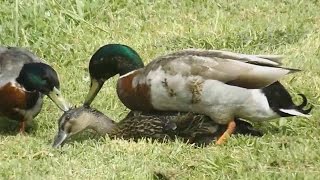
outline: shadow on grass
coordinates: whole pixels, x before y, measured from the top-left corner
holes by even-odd
[[[4,135],[6,136],[13,135],[17,135],[19,132],[20,125],[19,121],[12,120],[5,118],[0,118],[0,135]],[[33,121],[31,124],[26,125],[26,129],[25,130],[27,134],[33,134],[38,128],[38,124]]]
[[[168,177],[166,177],[168,176],[161,172],[154,172],[153,175],[153,179],[156,180],[167,180],[171,179]]]

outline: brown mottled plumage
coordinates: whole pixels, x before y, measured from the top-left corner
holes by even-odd
[[[112,120],[111,119],[95,109],[83,107],[79,107],[70,110],[64,113],[59,120],[59,130],[57,135],[55,138],[53,146],[57,147],[65,141],[70,136],[78,133],[86,129],[93,129],[101,135],[108,134],[109,137],[114,138],[132,139],[137,140],[143,138],[150,138],[154,140],[171,140],[177,137],[181,138],[184,141],[190,143],[194,143],[198,145],[206,145],[210,143],[225,131],[226,127],[225,125],[219,125],[206,116],[193,113],[161,112],[154,113],[130,112],[124,119],[117,123]],[[256,135],[261,135],[261,133],[252,129],[252,126],[248,123],[243,121],[237,120],[237,126],[236,133]]]

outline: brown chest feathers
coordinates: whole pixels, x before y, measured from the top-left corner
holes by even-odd
[[[122,103],[127,107],[132,110],[145,111],[150,111],[154,110],[154,109],[150,101],[150,88],[147,84],[143,83],[134,83],[135,79],[135,77],[140,73],[137,71],[119,79],[117,85],[117,93]]]
[[[23,119],[23,115],[19,114],[16,110],[17,109],[28,109],[32,107],[36,102],[39,96],[40,95],[36,92],[28,92],[18,85],[10,82],[6,84],[0,88],[0,100],[1,98],[0,105],[0,116],[5,116],[11,119],[16,120],[21,120]]]

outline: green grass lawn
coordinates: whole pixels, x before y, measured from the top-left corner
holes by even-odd
[[[84,133],[76,137],[61,149],[51,149],[51,142],[57,130],[57,120],[62,113],[47,97],[41,113],[34,119],[38,127],[26,136],[18,135],[4,131],[0,136],[0,179],[38,179],[42,178],[55,179],[152,179],[155,172],[173,179],[310,179],[320,178],[320,133],[319,129],[320,71],[320,2],[308,0],[265,1],[245,0],[226,1],[222,0],[202,1],[171,1],[159,0],[155,3],[144,0],[130,1],[99,0],[95,1],[73,0],[69,1],[61,0],[0,0],[0,44],[26,47],[44,59],[59,72],[63,95],[74,105],[81,105],[89,87],[88,61],[93,53],[101,46],[108,43],[124,43],[134,48],[147,63],[157,56],[176,50],[189,47],[210,49],[214,48],[246,53],[265,54],[285,54],[284,64],[290,67],[303,69],[303,72],[288,76],[282,81],[295,99],[299,102],[298,93],[304,93],[315,107],[310,119],[290,118],[255,124],[266,133],[262,138],[256,138],[247,136],[233,137],[223,146],[212,145],[205,148],[195,148],[177,141],[165,144],[153,143],[143,140],[136,143],[97,137],[90,133]],[[117,98],[115,89],[116,77],[107,83],[93,103],[94,107],[115,119],[119,120],[125,116],[128,111]]]

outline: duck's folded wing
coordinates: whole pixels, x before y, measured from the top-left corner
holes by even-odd
[[[171,74],[175,74],[199,76],[205,79],[211,79],[220,81],[228,84],[246,88],[262,88],[271,84],[277,81],[288,73],[297,71],[299,70],[294,69],[279,67],[280,64],[276,61],[280,59],[275,56],[271,56],[261,55],[257,56],[251,55],[238,54],[230,52],[218,51],[213,50],[209,51],[185,50],[170,54],[168,57],[163,58],[165,62],[158,64],[163,67],[164,70]]]
[[[287,74],[293,70],[284,68],[276,67],[263,66],[246,63],[240,61],[236,61],[227,59],[222,59],[216,58],[215,63],[210,62],[206,61],[202,64],[194,63],[191,67],[191,71],[193,75],[199,75],[207,79],[213,79],[218,80],[227,84],[247,88],[262,88],[267,86],[277,81]],[[197,61],[202,61],[197,56],[192,58]],[[196,72],[199,67],[205,67],[200,71]]]
[[[280,55],[254,55],[244,54],[226,51],[220,50],[213,50],[193,49],[186,49],[169,54],[166,56],[177,56],[175,57],[189,55],[203,57],[215,58],[228,59],[240,61],[248,63],[257,64],[267,66],[279,66],[281,65],[281,61],[284,57]]]

